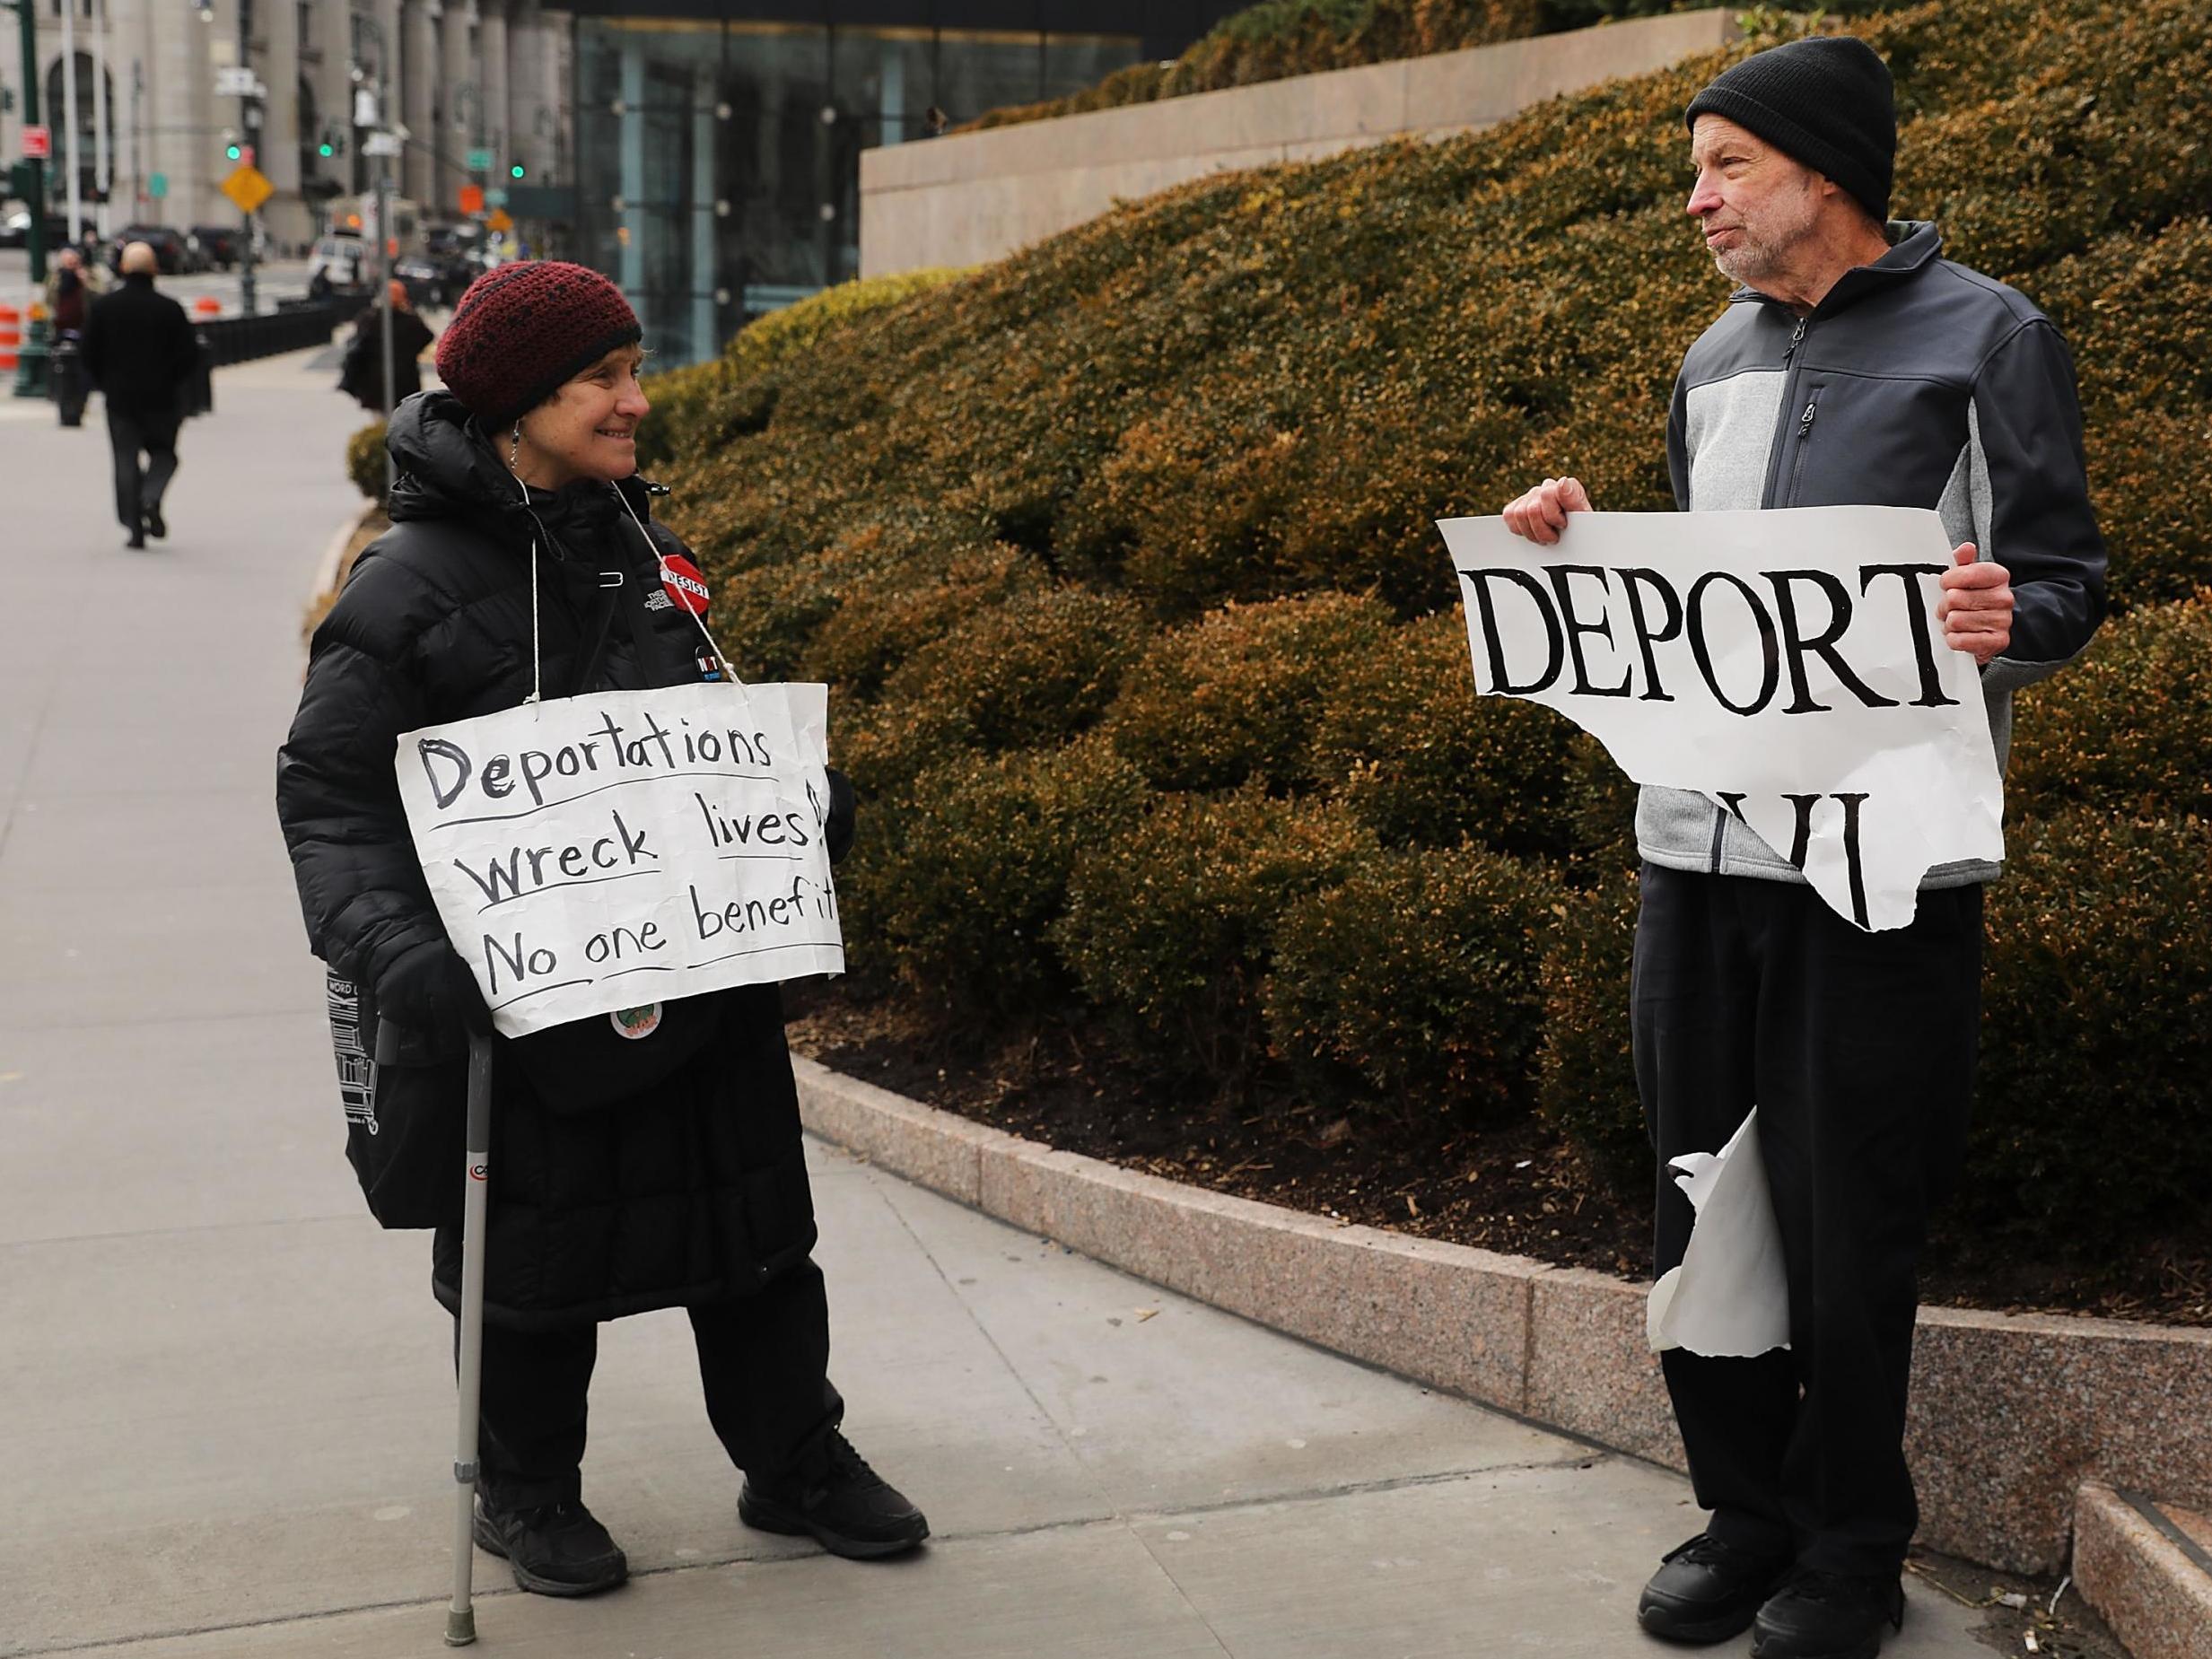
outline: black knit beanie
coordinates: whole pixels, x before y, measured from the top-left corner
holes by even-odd
[[[1714,113],[1741,126],[1832,180],[1862,204],[1879,223],[1887,221],[1896,144],[1896,127],[1892,77],[1885,63],[1864,41],[1850,36],[1810,36],[1754,54],[1718,76],[1689,105],[1685,119],[1693,130],[1700,114]]]

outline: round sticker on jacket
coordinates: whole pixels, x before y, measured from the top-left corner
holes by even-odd
[[[662,563],[663,585],[671,598],[694,615],[704,615],[709,608],[710,591],[696,566],[683,554],[667,554]]]
[[[609,1017],[616,1034],[626,1039],[636,1040],[650,1036],[660,1025],[662,1018],[662,1005],[655,1003],[612,1011]]]

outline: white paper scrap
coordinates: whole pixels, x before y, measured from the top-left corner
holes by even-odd
[[[1754,1107],[1718,1154],[1692,1153],[1672,1159],[1668,1166],[1696,1213],[1683,1260],[1654,1285],[1648,1302],[1648,1340],[1654,1352],[1678,1347],[1707,1357],[1753,1357],[1788,1345],[1788,1297],[1783,1253],[1759,1146]]]

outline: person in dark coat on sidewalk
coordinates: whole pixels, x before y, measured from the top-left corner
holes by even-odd
[[[384,351],[381,307],[374,304],[364,309],[356,319],[354,333],[344,354],[338,389],[354,397],[363,407],[380,417],[421,389],[420,356],[433,342],[433,333],[410,302],[404,282],[392,278],[389,286],[392,317],[392,392],[388,397],[383,388]]]
[[[113,455],[116,508],[131,548],[144,548],[146,536],[166,537],[162,502],[179,466],[175,442],[184,417],[185,393],[197,365],[197,339],[180,304],[154,290],[157,258],[150,244],[136,241],[125,247],[118,265],[124,280],[118,289],[91,305],[82,347],[84,371],[103,396]]]
[[[683,549],[650,515],[650,492],[636,473],[634,432],[650,407],[638,385],[640,325],[616,286],[581,266],[534,261],[487,273],[462,299],[438,354],[447,388],[407,398],[390,421],[393,528],[365,550],[314,639],[303,697],[278,763],[277,799],[312,947],[335,973],[363,987],[418,1064],[379,1066],[376,1089],[438,1090],[459,1119],[468,1028],[489,1024],[470,972],[449,944],[414,851],[394,773],[398,733],[519,706],[541,680],[546,694],[678,685],[720,675],[697,619],[670,596],[656,555]],[[899,1554],[928,1536],[922,1514],[870,1470],[839,1431],[844,1402],[827,1377],[829,1335],[824,1278],[810,1258],[816,1227],[778,990],[761,984],[669,1002],[646,1041],[625,1042],[604,1017],[496,1043],[485,1297],[477,1541],[508,1559],[524,1589],[583,1594],[622,1582],[625,1557],[581,1501],[579,1471],[599,1321],[681,1305],[693,1323],[709,1420],[745,1478],[737,1512],[748,1525],[813,1538],[847,1558]],[[459,1306],[459,1190],[433,1243],[433,1292],[450,1311]],[[832,855],[851,837],[850,794],[833,773]]]

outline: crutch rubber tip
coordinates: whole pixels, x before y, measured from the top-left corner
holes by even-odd
[[[444,1640],[448,1646],[461,1646],[474,1644],[476,1637],[473,1610],[459,1611],[449,1609],[449,1617]]]

